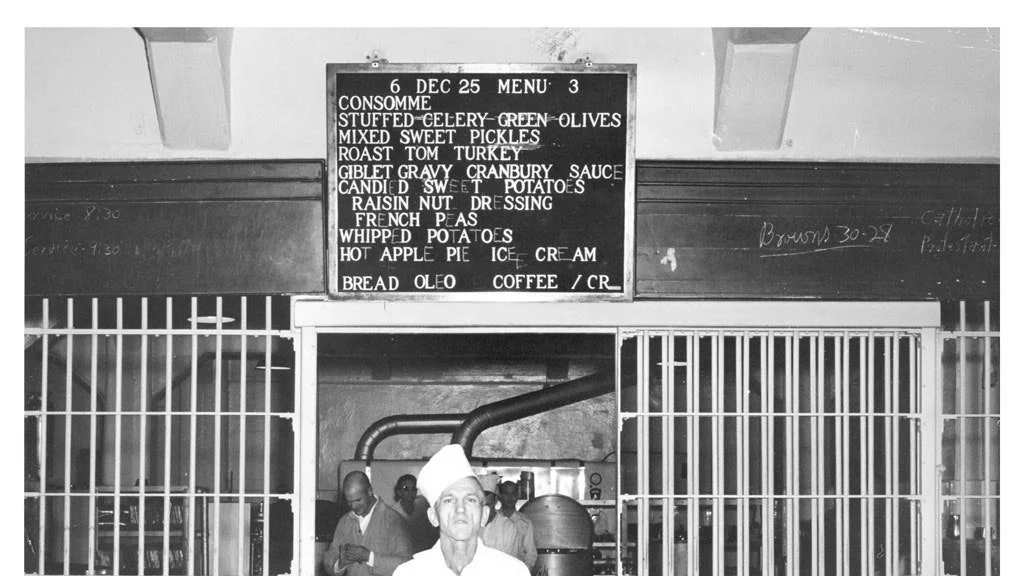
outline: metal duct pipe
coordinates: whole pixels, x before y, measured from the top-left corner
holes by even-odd
[[[466,418],[468,414],[436,414],[434,415],[398,415],[390,416],[380,419],[372,424],[366,429],[357,443],[354,459],[371,461],[376,445],[386,438],[401,434],[417,434],[448,433],[456,431]]]
[[[491,427],[510,422],[613,392],[615,388],[615,379],[613,373],[601,371],[554,386],[482,406],[469,413],[465,420],[452,436],[451,444],[462,444],[467,457],[471,457],[473,445],[480,433]]]

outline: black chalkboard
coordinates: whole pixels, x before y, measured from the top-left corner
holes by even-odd
[[[633,123],[635,66],[627,65],[327,65],[329,291],[333,296],[382,299],[458,299],[471,294],[483,299],[528,294],[530,299],[628,299],[632,294]]]
[[[323,293],[325,284],[323,237],[323,166],[321,162],[244,163],[156,162],[152,163],[36,164],[26,166],[25,290],[28,295],[266,294]]]
[[[645,163],[638,168],[637,243],[637,297],[889,299],[998,300],[1000,238],[997,165],[719,163]]]

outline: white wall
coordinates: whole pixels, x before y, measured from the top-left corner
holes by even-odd
[[[934,30],[812,29],[802,43],[783,148],[768,152],[717,152],[711,138],[714,109],[714,59],[710,29],[235,29],[231,62],[232,145],[225,151],[172,151],[161,144],[142,39],[131,29],[26,29],[26,160],[67,159],[280,158],[325,158],[325,63],[362,63],[374,49],[393,62],[557,62],[560,54],[567,63],[589,54],[595,62],[638,64],[636,154],[638,159],[705,159],[959,161],[999,160],[999,31],[939,29]]]

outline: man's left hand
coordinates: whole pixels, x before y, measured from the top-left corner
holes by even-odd
[[[353,562],[360,562],[364,563],[369,561],[370,557],[370,550],[367,548],[359,545],[351,544],[346,544],[343,551],[343,555],[346,560]]]

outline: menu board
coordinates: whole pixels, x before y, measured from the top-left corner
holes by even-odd
[[[329,294],[337,297],[359,299],[518,300],[626,300],[632,296],[635,65],[363,65],[327,65],[328,107],[328,213]]]

